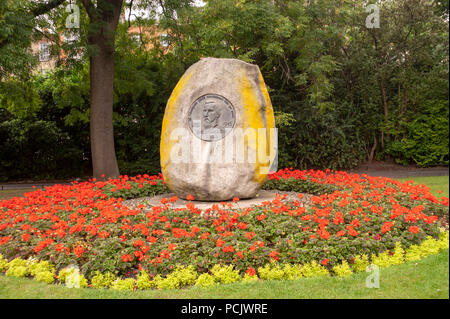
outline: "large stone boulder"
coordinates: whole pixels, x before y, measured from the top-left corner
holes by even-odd
[[[167,103],[162,126],[160,150],[162,172],[167,185],[175,194],[184,199],[190,194],[197,200],[220,201],[228,200],[235,197],[244,198],[254,197],[276,162],[276,151],[277,139],[272,105],[261,72],[257,66],[235,59],[204,58],[190,67],[181,78],[174,89]]]

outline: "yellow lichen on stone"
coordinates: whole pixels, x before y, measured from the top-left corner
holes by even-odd
[[[273,156],[271,156],[270,160],[265,162],[261,162],[261,159],[257,152],[261,150],[257,149],[259,142],[263,142],[266,146],[265,154],[271,154],[270,150],[273,146],[273,142],[270,138],[268,128],[274,128],[274,121],[273,110],[268,93],[263,80],[261,73],[259,72],[260,83],[259,84],[264,96],[265,105],[260,105],[257,95],[256,97],[257,90],[248,79],[246,70],[242,69],[240,77],[241,93],[241,97],[244,108],[244,118],[242,122],[244,126],[243,129],[251,128],[256,129],[267,129],[265,136],[258,141],[258,137],[249,135],[245,143],[246,150],[252,150],[257,154],[256,158],[254,180],[262,185],[267,175],[260,172],[264,171],[263,167],[269,167],[273,162]]]
[[[269,130],[272,128],[275,129],[275,120],[272,103],[261,72],[259,72],[260,84],[261,90],[263,94],[266,105],[265,113],[266,119],[266,126],[268,130],[268,134],[267,136],[269,141],[270,142],[266,143],[267,149],[267,153],[265,154],[270,154],[270,161],[269,165],[271,166],[275,159],[276,154],[273,151],[273,149],[275,141],[273,140]]]
[[[170,140],[170,134],[171,130],[167,130],[169,125],[176,112],[176,104],[183,89],[186,85],[192,75],[193,72],[191,72],[182,76],[175,87],[167,103],[163,120],[162,125],[161,133],[160,154],[160,162],[162,171],[166,184],[168,184],[168,178],[164,172],[166,168],[170,161],[170,156],[173,145],[179,142],[178,140]]]

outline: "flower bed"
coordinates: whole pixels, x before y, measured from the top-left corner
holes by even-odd
[[[75,182],[70,185],[57,185],[25,194],[23,198],[0,201],[0,251],[4,259],[0,260],[0,270],[16,276],[34,275],[27,268],[38,262],[24,264],[20,259],[8,266],[15,258],[28,259],[32,258],[50,263],[40,271],[33,271],[43,281],[50,282],[50,276],[70,265],[78,265],[86,285],[103,286],[97,282],[120,289],[134,285],[134,279],[144,287],[174,288],[199,282],[204,286],[214,282],[232,282],[243,276],[250,281],[256,275],[263,279],[293,278],[310,274],[345,274],[359,269],[370,262],[390,264],[426,255],[418,247],[436,246],[433,251],[448,247],[448,233],[442,233],[440,222],[446,225],[448,220],[448,198],[435,198],[425,186],[402,183],[394,180],[342,172],[282,170],[270,176],[264,188],[315,194],[312,198],[312,207],[304,208],[297,202],[287,202],[281,197],[254,208],[239,209],[236,205],[220,203],[203,213],[190,202],[185,209],[171,209],[171,203],[177,198],[168,198],[152,210],[130,209],[123,205],[123,199],[160,194],[168,191],[160,176],[138,176],[106,181]],[[58,280],[63,283],[67,275],[58,274]]]

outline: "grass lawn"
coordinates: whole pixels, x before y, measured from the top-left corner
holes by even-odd
[[[238,283],[207,288],[192,288],[177,290],[120,291],[91,289],[70,289],[60,285],[48,285],[28,279],[13,278],[0,275],[0,298],[12,298],[16,299],[29,298],[76,298],[87,299],[91,298],[112,299],[144,298],[159,299],[167,298],[172,299],[225,298],[236,299],[247,298],[251,299],[260,298],[285,299],[310,298],[319,299],[362,298],[366,299],[389,298],[417,298],[422,299],[449,298],[449,252],[447,250],[437,255],[428,257],[422,260],[382,269],[380,273],[380,288],[366,288],[365,281],[368,274],[364,273],[355,274],[347,278],[330,277],[326,278],[304,278],[298,281],[261,281],[253,283]],[[449,177],[444,175],[439,177],[421,177],[398,179],[404,181],[413,179],[416,183],[425,184],[430,187],[433,194],[439,197],[444,196],[449,196]],[[21,192],[31,191],[27,190],[12,190],[0,191],[0,199],[21,196]],[[436,190],[442,190],[443,194],[438,194]]]
[[[45,298],[76,298],[87,299],[91,298],[112,299],[138,299],[142,298],[157,299],[167,298],[172,299],[224,298],[253,299],[261,298],[282,299],[344,299],[349,298],[380,299],[406,299],[411,298],[430,299],[449,299],[449,252],[446,250],[437,255],[431,256],[416,262],[410,262],[400,265],[380,269],[380,288],[366,288],[365,283],[368,273],[358,273],[346,278],[329,277],[325,278],[304,278],[297,281],[263,281],[252,283],[239,283],[224,285],[208,288],[192,288],[177,290],[117,291],[109,290],[67,288],[60,285],[48,285],[28,279],[0,276],[0,298],[34,298],[38,299]]]
[[[436,196],[440,198],[441,196],[449,197],[449,176],[431,176],[429,177],[418,177],[400,178],[397,180],[403,181],[407,181],[412,180],[417,184],[424,184],[429,187],[430,187],[430,191]],[[443,192],[442,194],[437,193],[438,189],[439,190]]]

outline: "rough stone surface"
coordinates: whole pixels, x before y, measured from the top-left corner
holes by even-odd
[[[276,139],[266,132],[262,143],[259,136],[246,135],[244,162],[237,154],[234,144],[227,144],[226,140],[238,132],[242,132],[248,129],[274,128],[275,124],[271,102],[262,76],[258,66],[234,59],[204,58],[190,67],[179,81],[167,103],[162,127],[160,151],[161,155],[161,168],[167,185],[178,197],[186,199],[189,194],[202,201],[221,201],[235,198],[250,198],[254,197],[267,177],[267,173],[274,163],[275,154]],[[258,154],[259,148],[267,150],[267,157],[262,159],[256,155],[256,161],[247,160],[250,152]]]
[[[254,198],[240,200],[235,203],[231,201],[226,201],[225,205],[231,204],[233,208],[238,208],[240,209],[260,205],[264,202],[275,200],[277,194],[282,195],[280,196],[287,195],[282,201],[287,202],[299,201],[301,206],[306,207],[310,207],[312,203],[310,199],[312,195],[303,193],[301,200],[297,195],[301,193],[291,192],[271,191],[261,190],[260,189]],[[159,195],[151,197],[143,197],[124,201],[123,204],[132,209],[136,209],[140,205],[144,205],[144,211],[149,210],[154,206],[160,206],[162,198],[169,199],[176,194],[170,193],[168,194]],[[173,203],[170,203],[170,207],[175,208],[185,208],[187,203],[191,203],[201,210],[211,209],[213,205],[219,205],[221,204],[213,201],[209,202],[205,201],[188,201],[180,198]]]

